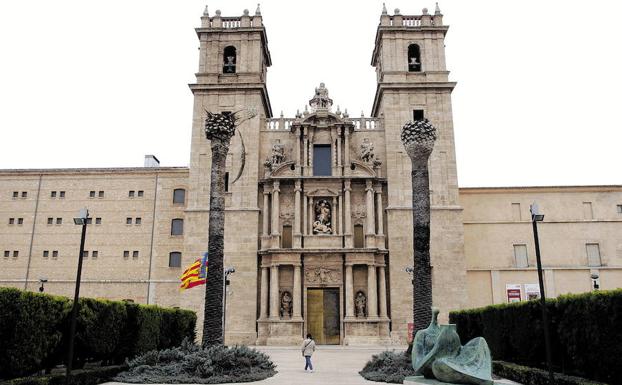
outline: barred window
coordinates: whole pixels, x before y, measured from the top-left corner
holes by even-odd
[[[183,235],[183,219],[173,219],[171,225],[171,235]]]
[[[176,252],[171,252],[169,255],[169,267],[181,267],[181,252],[174,251]]]

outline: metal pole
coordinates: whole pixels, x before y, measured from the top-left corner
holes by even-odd
[[[86,219],[85,217],[82,227],[80,250],[78,261],[78,265],[75,290],[74,299],[71,317],[71,322],[69,338],[69,344],[68,359],[66,369],[66,383],[69,383],[69,377],[71,373],[74,349],[74,341],[77,317],[79,303],[78,303],[81,279],[81,275],[85,242],[87,222],[88,214]]]
[[[223,283],[223,321],[222,325],[223,333],[223,346],[225,343],[225,336],[226,322],[225,324],[226,318],[226,287],[227,277],[228,273],[225,271],[223,275],[224,278]]]
[[[552,365],[551,349],[549,331],[548,313],[547,311],[544,284],[540,253],[539,242],[537,227],[537,222],[534,216],[532,216],[532,220],[534,236],[539,283],[543,325],[545,342],[545,347],[549,378],[552,384],[554,380]]]

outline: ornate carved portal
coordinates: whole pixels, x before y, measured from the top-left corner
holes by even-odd
[[[315,220],[313,223],[313,234],[332,234],[333,230],[331,222],[331,213],[332,207],[328,200],[324,199],[320,199],[316,204],[314,208],[315,216]]]

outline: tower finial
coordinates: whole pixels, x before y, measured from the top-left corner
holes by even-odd
[[[435,11],[435,15],[442,15],[438,2],[436,2]]]
[[[208,5],[206,5],[203,13],[203,16],[209,16],[208,7]]]
[[[382,11],[382,15],[387,15],[388,13],[386,6],[386,5],[387,4],[383,3]]]
[[[257,6],[255,13],[255,16],[261,16],[260,3],[258,3]]]

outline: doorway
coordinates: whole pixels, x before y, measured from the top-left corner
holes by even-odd
[[[307,289],[307,330],[318,344],[340,344],[340,312],[339,289],[335,288],[319,289],[310,289]]]

